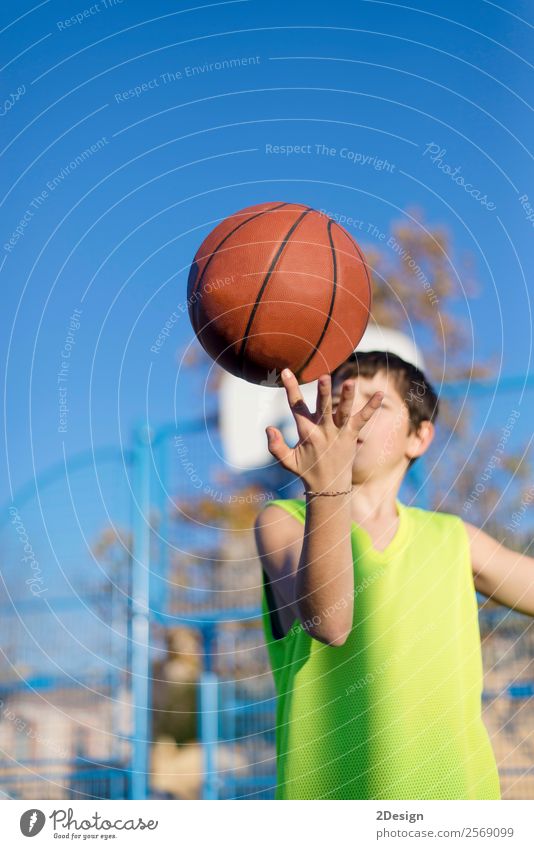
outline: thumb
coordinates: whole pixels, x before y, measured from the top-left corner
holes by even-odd
[[[266,433],[268,442],[269,450],[277,444],[283,438],[278,428],[271,426],[266,427]]]
[[[289,462],[292,454],[292,451],[286,443],[279,429],[270,425],[266,430],[268,445],[268,450],[284,467],[292,471],[292,468]]]

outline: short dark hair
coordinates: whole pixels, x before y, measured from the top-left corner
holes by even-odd
[[[409,433],[417,432],[422,421],[435,421],[438,415],[439,403],[438,398],[430,383],[421,370],[397,355],[387,351],[374,350],[369,352],[354,352],[339,366],[331,374],[332,385],[337,381],[359,376],[370,378],[381,371],[392,377],[396,390],[407,407],[410,424]],[[418,458],[413,458],[408,462],[409,469]]]

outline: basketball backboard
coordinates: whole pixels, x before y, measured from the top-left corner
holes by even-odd
[[[269,374],[263,385],[253,384],[226,372],[221,377],[219,404],[219,417],[225,462],[236,472],[243,472],[276,462],[268,450],[265,428],[271,424],[281,430],[288,445],[295,445],[299,439],[293,417],[288,407],[285,389],[276,387],[276,373]],[[369,324],[360,342],[356,347],[356,351],[384,350],[395,354],[424,371],[424,362],[420,351],[410,337],[398,331],[373,324]],[[311,410],[315,410],[317,390],[317,380],[300,386],[304,400]]]

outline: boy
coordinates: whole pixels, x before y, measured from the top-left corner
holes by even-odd
[[[394,354],[377,351],[353,354],[331,374],[319,379],[316,412],[311,414],[304,402],[296,378],[286,370],[282,377],[300,438],[292,450],[276,428],[267,428],[269,452],[287,469],[302,478],[306,498],[269,501],[256,519],[255,536],[263,574],[263,625],[277,693],[277,799],[500,799],[499,777],[493,751],[481,715],[482,667],[476,590],[522,612],[534,615],[534,559],[514,553],[456,515],[405,506],[397,494],[408,467],[427,450],[433,439],[439,400],[422,372]]]

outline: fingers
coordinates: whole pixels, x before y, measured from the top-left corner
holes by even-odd
[[[300,439],[303,439],[309,435],[313,427],[312,415],[305,402],[301,393],[298,382],[294,374],[288,369],[283,369],[281,374],[289,405],[295,420]]]
[[[355,435],[359,432],[366,422],[370,420],[373,415],[381,405],[385,393],[377,390],[361,410],[348,418],[346,425],[353,431]]]
[[[285,441],[281,433],[277,428],[271,426],[266,428],[268,444],[268,450],[283,467],[296,474],[294,459],[294,450],[289,447]]]
[[[324,374],[319,377],[317,384],[317,398],[315,419],[316,417],[316,423],[321,424],[332,420],[332,405],[331,382],[331,378],[330,374]]]
[[[282,380],[286,391],[289,403],[292,408],[297,404],[299,408],[299,412],[306,412],[309,416],[311,411],[309,411],[301,393],[298,382],[294,374],[288,369],[283,369],[281,373]]]
[[[344,381],[341,388],[340,397],[334,416],[334,423],[339,427],[343,426],[351,416],[354,402],[355,380],[354,379]]]

